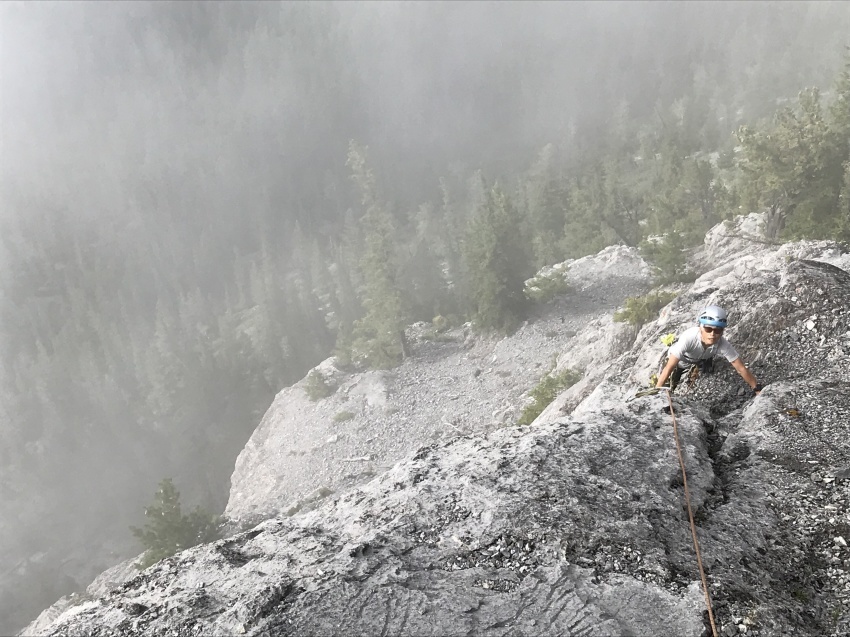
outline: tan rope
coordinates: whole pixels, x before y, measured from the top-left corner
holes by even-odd
[[[685,498],[692,536],[696,554],[697,562],[704,591],[707,608],[713,637],[718,637],[707,582],[702,563],[698,540],[695,527],[695,524],[690,503],[690,499],[684,462],[678,434],[678,428],[671,396],[671,392],[668,389],[667,394],[673,426],[674,436],[680,465],[682,472],[684,491]]]

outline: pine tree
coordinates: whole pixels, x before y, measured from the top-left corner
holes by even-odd
[[[444,179],[439,180],[442,199],[439,215],[439,227],[436,250],[440,258],[441,268],[446,280],[448,308],[440,308],[440,312],[449,316],[454,315],[458,317],[463,313],[469,296],[467,286],[468,277],[463,252],[463,244],[468,221],[466,208],[455,201],[448,180]]]
[[[691,245],[701,242],[708,229],[720,221],[720,210],[727,205],[727,194],[709,161],[701,159],[690,159],[684,162],[681,182],[675,192],[675,198],[681,212],[679,222],[674,227],[682,233],[686,244]]]
[[[535,264],[538,268],[558,262],[563,258],[561,244],[566,214],[566,194],[562,191],[555,169],[555,150],[553,144],[548,144],[540,152],[537,160],[530,170],[521,188],[521,195],[526,217],[532,230],[532,239],[535,258]]]
[[[339,308],[334,327],[336,334],[334,353],[339,364],[347,367],[352,361],[353,332],[356,321],[363,316],[363,308],[356,291],[356,268],[350,264],[354,257],[342,246],[338,245],[333,247],[334,260],[329,269],[333,281],[337,303]]]
[[[431,321],[436,315],[452,312],[453,304],[440,261],[438,236],[440,235],[439,220],[431,206],[422,204],[413,216],[414,235],[409,242],[400,271],[400,279],[405,295],[405,301],[410,310],[411,320]]]
[[[568,190],[568,212],[564,227],[562,249],[565,257],[576,258],[592,254],[613,242],[613,238],[609,236],[602,220],[606,204],[603,179],[600,168],[591,170],[589,174],[571,181]]]
[[[641,234],[640,223],[643,213],[644,202],[642,194],[636,186],[626,182],[623,172],[616,158],[609,158],[603,165],[603,171],[604,205],[601,210],[603,220],[613,232],[617,241],[625,245],[633,247],[639,242]]]
[[[497,184],[487,191],[470,222],[466,237],[465,254],[474,322],[478,328],[487,331],[509,332],[519,323],[525,310],[526,300],[523,292],[525,279],[532,274],[531,259],[525,246],[517,213],[506,195]]]
[[[686,266],[685,244],[681,234],[675,230],[671,230],[660,238],[654,237],[641,243],[640,250],[643,257],[652,264],[659,283],[670,283],[685,280],[687,275]]]
[[[844,177],[842,187],[839,196],[837,217],[838,217],[836,237],[840,240],[850,243],[850,159],[844,165]]]
[[[664,128],[655,144],[648,147],[646,152],[653,159],[648,159],[648,172],[649,190],[647,206],[648,235],[661,235],[682,224],[679,196],[684,170],[684,152],[678,130]]]
[[[199,507],[184,515],[181,508],[180,495],[170,478],[165,478],[160,482],[154,504],[145,508],[146,523],[143,528],[131,527],[132,534],[140,540],[146,551],[137,565],[140,570],[178,552],[199,544],[214,541],[220,537],[220,518],[209,514]]]
[[[397,365],[403,357],[403,332],[406,322],[406,313],[398,281],[396,246],[396,232],[393,219],[385,205],[379,199],[376,180],[371,169],[367,164],[366,149],[351,141],[347,163],[360,193],[364,213],[360,220],[364,236],[364,251],[360,260],[360,269],[364,285],[360,292],[365,315],[356,321],[353,330],[355,359],[362,357],[369,366],[375,368],[387,368]]]
[[[742,195],[745,205],[752,209],[765,207],[782,209],[787,216],[786,235],[790,238],[828,238],[836,235],[838,222],[836,205],[840,193],[847,145],[846,139],[840,139],[841,118],[830,122],[823,112],[819,89],[801,90],[796,108],[784,108],[777,113],[772,126],[763,130],[744,127],[739,130],[738,136],[743,148],[743,158],[740,164],[743,177]]]
[[[835,161],[842,161],[843,175],[837,205],[836,237],[841,240],[850,242],[850,47],[847,47],[844,59],[844,66],[837,79],[835,89],[835,99],[830,110],[830,127],[834,145]]]
[[[835,98],[830,109],[830,129],[839,147],[838,152],[846,157],[850,154],[850,46],[847,46],[845,54],[843,67],[835,82]]]

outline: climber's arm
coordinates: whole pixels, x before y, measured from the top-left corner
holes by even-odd
[[[673,355],[670,355],[666,365],[658,377],[656,385],[659,388],[663,386],[678,363],[680,359]]]
[[[761,389],[756,378],[749,370],[743,362],[741,358],[739,357],[731,363],[734,368],[750,387],[757,393],[759,393]]]

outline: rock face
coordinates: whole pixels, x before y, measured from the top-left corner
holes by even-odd
[[[125,585],[124,590],[106,597],[112,610],[104,615],[100,600],[81,604],[67,628],[87,626],[96,615],[99,634],[162,633],[177,627],[198,634],[272,633],[307,635],[350,634],[392,634],[543,633],[605,635],[622,634],[700,633],[699,593],[684,576],[673,586],[665,586],[672,572],[688,572],[688,530],[681,517],[681,495],[669,485],[677,479],[677,465],[660,412],[635,403],[618,413],[586,420],[570,419],[533,427],[505,428],[486,436],[461,438],[427,447],[367,485],[318,510],[289,519],[270,520],[245,533],[161,562]],[[696,417],[681,418],[688,447],[704,449],[705,429]],[[704,450],[694,460],[694,475],[710,476],[711,462]],[[695,477],[695,491],[703,501],[710,479]],[[657,609],[648,617],[643,608]]]
[[[226,516],[245,525],[276,515],[311,507],[327,495],[364,482],[422,446],[440,438],[490,431],[518,420],[525,395],[555,363],[583,373],[603,361],[606,365],[632,344],[636,330],[627,324],[612,323],[612,313],[627,297],[648,290],[652,272],[634,249],[614,245],[590,257],[567,262],[570,294],[551,303],[508,338],[492,339],[472,336],[469,326],[427,338],[429,325],[419,324],[407,331],[414,355],[395,370],[345,374],[329,359],[315,369],[336,389],[332,396],[313,402],[307,397],[306,379],[280,392],[235,464]]]
[[[715,301],[729,308],[733,324],[727,334],[766,389],[756,398],[726,362],[673,399],[701,552],[720,635],[846,635],[850,629],[850,307],[850,257],[830,242],[805,242],[778,247],[758,244],[703,275],[636,335],[597,312],[591,300],[605,285],[575,285],[560,307],[523,327],[516,341],[421,343],[417,354],[394,373],[342,378],[334,397],[294,406],[298,386],[280,394],[237,465],[229,511],[244,520],[271,512],[284,513],[293,499],[305,504],[298,515],[278,515],[234,536],[169,557],[99,597],[60,609],[26,634],[156,635],[281,634],[706,635],[705,605],[685,505],[682,475],[665,394],[633,399],[664,352],[657,336],[691,326],[699,306]],[[553,352],[559,368],[579,360],[586,380],[568,390],[529,427],[500,426],[502,401],[521,401],[523,388],[499,385],[500,370],[523,376],[526,390],[537,382]],[[307,431],[294,417],[321,428],[320,413],[329,421],[316,437],[329,450],[355,444],[352,428],[329,443],[329,427],[372,427],[376,478],[355,488],[334,472],[344,454],[362,454],[362,447],[343,448],[336,457],[308,450]],[[555,331],[564,326],[553,347],[531,347],[533,330]],[[332,425],[346,387],[354,418]],[[569,302],[589,309],[583,319],[564,311]],[[417,382],[443,394],[412,393]],[[403,459],[405,444],[401,437],[420,446]],[[322,498],[314,489],[324,485],[337,491]],[[616,277],[609,277],[611,291],[620,288]],[[319,469],[311,483],[309,465]]]

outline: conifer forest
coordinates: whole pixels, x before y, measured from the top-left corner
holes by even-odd
[[[683,251],[702,242],[707,228],[737,215],[772,209],[783,219],[774,239],[831,238],[850,242],[850,6],[841,2],[674,3],[652,2],[200,2],[3,3],[0,8],[0,487],[2,555],[46,554],[38,609],[7,597],[27,618],[0,607],[0,634],[17,629],[60,595],[85,584],[45,575],[81,537],[114,547],[116,561],[139,553],[129,527],[141,524],[150,496],[163,478],[173,479],[187,503],[219,514],[225,507],[233,463],[276,393],[331,355],[352,368],[391,368],[403,360],[405,325],[435,319],[493,334],[511,332],[530,311],[522,284],[540,268],[618,244],[639,247],[664,282],[683,278]]]

